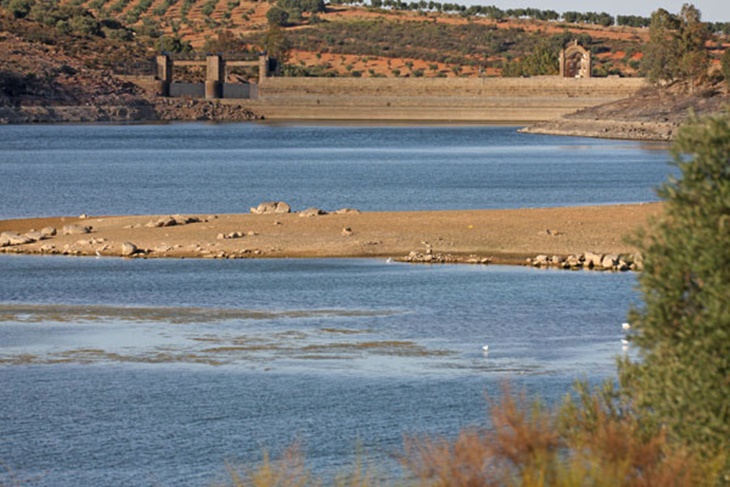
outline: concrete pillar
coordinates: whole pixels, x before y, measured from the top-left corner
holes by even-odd
[[[214,99],[222,97],[222,86],[224,79],[224,64],[221,56],[215,55],[209,55],[206,59],[206,72],[205,93],[206,99]]]
[[[269,76],[269,59],[267,55],[261,55],[259,58],[259,85],[265,79]]]
[[[172,81],[173,63],[171,58],[167,55],[160,55],[156,57],[157,73],[156,72],[157,87],[157,92],[158,96],[166,97],[170,95],[170,84]]]
[[[584,78],[592,78],[592,67],[591,52],[587,50],[583,57],[582,64],[582,72]]]

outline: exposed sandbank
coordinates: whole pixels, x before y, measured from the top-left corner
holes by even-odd
[[[441,261],[524,264],[527,259],[541,254],[566,256],[588,252],[619,254],[628,254],[636,251],[626,240],[638,227],[646,225],[648,219],[662,212],[660,203],[626,205],[503,210],[475,210],[347,213],[304,217],[297,213],[257,215],[251,214],[199,215],[173,218],[177,223],[173,225],[169,216],[119,216],[59,217],[0,221],[0,232],[15,232],[22,234],[47,227],[57,228],[58,235],[37,242],[1,247],[0,251],[7,253],[121,256],[131,249],[123,243],[133,243],[137,250],[132,257],[163,258],[403,258],[412,252],[442,257]],[[62,229],[69,225],[91,227],[91,233],[64,235]],[[166,221],[173,226],[152,226]]]

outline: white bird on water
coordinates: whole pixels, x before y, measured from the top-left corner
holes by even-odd
[[[483,352],[488,352],[489,348],[489,346],[487,345],[483,345],[482,348]]]
[[[622,322],[622,327],[624,330],[628,330],[632,327],[631,326],[629,323],[625,322],[623,324]]]
[[[628,346],[629,342],[627,339],[623,338],[621,340],[622,345],[627,346]]]

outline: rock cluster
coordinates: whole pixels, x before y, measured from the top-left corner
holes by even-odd
[[[228,239],[236,239],[243,238],[246,234],[242,232],[232,232],[228,233],[220,233],[217,235],[217,239],[221,240]]]
[[[625,256],[617,254],[599,254],[591,252],[587,252],[583,254],[571,255],[566,257],[557,255],[551,256],[543,255],[539,255],[533,258],[527,259],[527,263],[535,267],[552,267],[577,270],[584,269],[618,271],[641,270],[641,260],[640,256]]]
[[[328,213],[327,212],[318,208],[315,208],[311,207],[313,208],[308,208],[300,212],[299,211],[299,216],[302,217],[312,217],[321,215],[325,215]]]
[[[291,213],[291,209],[290,205],[282,201],[274,201],[270,202],[263,202],[259,204],[256,208],[250,208],[250,212],[253,214],[282,214]]]
[[[56,235],[58,231],[53,227],[45,227],[39,231],[35,230],[31,230],[22,235],[16,232],[8,231],[0,233],[0,247],[7,247],[19,245],[23,245],[36,242],[50,238]]]
[[[455,257],[449,254],[434,253],[429,249],[423,253],[416,251],[411,251],[408,255],[401,259],[396,259],[403,262],[420,263],[450,263],[459,261]]]
[[[91,226],[74,224],[63,225],[62,231],[63,235],[81,235],[91,233],[93,229]]]
[[[453,263],[480,264],[485,265],[491,263],[492,259],[488,257],[482,257],[474,255],[467,257],[450,255],[452,254],[435,253],[429,248],[425,252],[411,251],[407,256],[395,260],[401,262],[438,264]]]
[[[257,207],[250,207],[250,214],[285,214],[292,213],[291,206],[285,202],[280,201],[261,202]],[[331,214],[329,212],[315,207],[311,207],[297,213],[301,217],[311,217]],[[331,213],[335,215],[360,214],[362,211],[351,208],[342,208]]]
[[[145,224],[145,227],[152,228],[160,228],[173,226],[184,225],[191,223],[195,223],[200,222],[200,219],[196,217],[186,217],[179,215],[172,216],[168,216],[159,218],[157,220],[153,220]]]

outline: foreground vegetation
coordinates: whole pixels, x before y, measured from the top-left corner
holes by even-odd
[[[645,268],[639,279],[644,305],[631,312],[631,340],[641,353],[638,361],[622,358],[618,364],[619,386],[609,382],[593,390],[581,382],[561,406],[552,410],[504,387],[499,402],[491,401],[491,428],[464,430],[455,438],[406,438],[400,460],[409,475],[401,483],[432,486],[701,486],[730,485],[730,273],[730,135],[730,115],[694,121],[682,130],[672,149],[682,178],[669,180],[658,192],[665,201],[665,212],[648,234],[637,235],[637,243],[643,250]],[[268,461],[250,471],[231,470],[232,486],[298,486],[322,484],[307,469],[302,451],[293,446],[277,461]],[[380,485],[376,472],[358,466],[338,480],[338,485]]]

